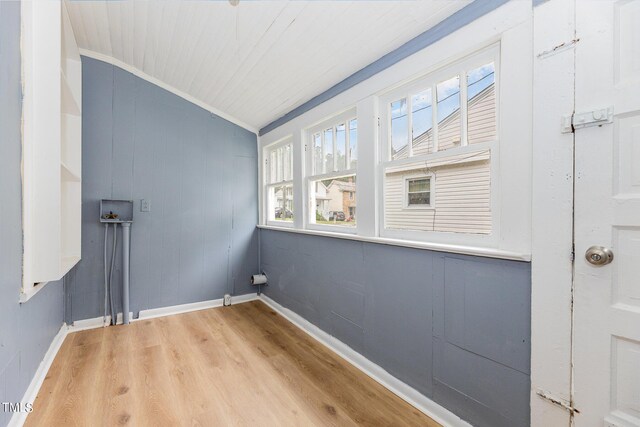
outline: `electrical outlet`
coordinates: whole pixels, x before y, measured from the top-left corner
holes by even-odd
[[[141,199],[141,203],[140,208],[141,212],[150,212],[151,210],[151,204],[150,200],[146,199]]]
[[[230,306],[231,304],[231,295],[229,294],[225,294],[224,297],[223,305],[226,306]]]

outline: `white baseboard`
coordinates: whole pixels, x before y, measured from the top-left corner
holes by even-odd
[[[260,299],[256,292],[252,294],[248,294],[236,296],[231,296],[231,301],[232,305],[234,304],[238,304],[252,301]]]
[[[183,313],[202,310],[217,307],[223,306],[223,299],[218,299],[214,300],[210,300],[192,303],[150,309],[140,311],[137,320],[143,320],[161,317]]]
[[[129,317],[132,322],[196,311],[223,306],[223,299],[217,299],[193,303],[183,304],[144,310],[140,310],[138,318],[134,319],[132,311]],[[74,321],[72,325],[68,327],[70,333],[85,330],[98,328],[110,325],[111,316],[107,316],[106,319],[99,317]],[[259,298],[256,294],[246,294],[231,297],[232,304],[238,304],[255,300]],[[122,324],[122,313],[120,312],[117,316],[116,324]]]
[[[33,404],[48,372],[64,340],[68,333],[68,327],[64,322],[59,331],[53,339],[45,355],[22,398],[21,402]],[[21,427],[26,420],[28,413],[26,412],[15,412],[8,423],[8,427]]]
[[[462,427],[470,427],[469,423],[461,419],[456,415],[427,397],[412,387],[401,381],[382,368],[351,348],[347,345],[311,323],[296,313],[284,307],[264,294],[260,294],[259,299],[313,338],[321,343],[393,393],[443,426]]]
[[[68,333],[80,331],[99,328],[109,326],[111,322],[111,316],[109,315],[105,318],[101,316],[99,317],[74,321],[72,325],[68,326]],[[116,324],[118,325],[123,323],[123,312],[117,313]],[[133,316],[133,312],[129,312],[129,317],[130,321],[134,321]]]
[[[165,307],[145,310],[141,310],[137,320],[143,320],[160,317],[207,309],[223,306],[223,299],[217,299],[211,300]],[[232,304],[238,304],[258,299],[257,294],[245,294],[247,295],[233,296],[231,298]]]

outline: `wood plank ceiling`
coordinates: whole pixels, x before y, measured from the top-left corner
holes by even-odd
[[[421,33],[468,4],[472,0],[352,1],[255,1],[241,0],[235,7],[226,1],[128,1],[71,1],[67,3],[77,41],[84,54],[126,64],[139,74],[148,76],[195,99],[213,111],[223,112],[229,118],[254,130],[269,123]]]

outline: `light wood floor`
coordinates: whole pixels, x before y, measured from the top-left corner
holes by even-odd
[[[47,376],[26,422],[26,426],[187,426],[248,425],[260,426],[355,425],[411,425],[438,426],[433,421],[308,336],[260,301],[137,322],[130,325],[76,332],[68,335]]]

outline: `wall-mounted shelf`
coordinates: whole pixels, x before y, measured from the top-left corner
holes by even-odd
[[[42,289],[47,282],[61,279],[81,258],[81,188],[82,183],[81,144],[82,81],[81,61],[65,3],[61,0],[53,0],[45,2],[22,2],[23,78],[24,95],[23,106],[23,219],[24,237],[23,278],[21,302],[26,301]]]

